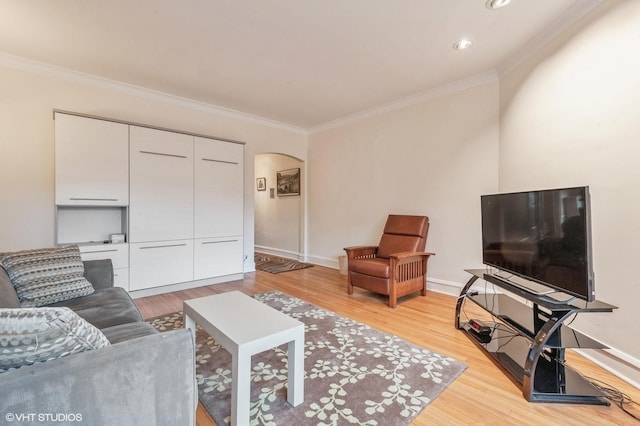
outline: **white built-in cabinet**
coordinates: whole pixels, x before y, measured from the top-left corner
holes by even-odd
[[[156,241],[141,243],[130,243],[130,291],[139,290],[172,284],[193,281],[193,239],[186,239],[182,240]]]
[[[129,193],[129,126],[121,123],[60,113],[55,113],[55,191],[56,213],[56,241],[58,245],[79,244],[82,260],[88,260],[108,258],[112,260],[114,267],[114,284],[129,290],[129,253],[127,244],[106,244],[112,234],[122,234],[127,232]]]
[[[237,213],[243,210],[243,146],[199,137],[195,137],[194,145],[195,169],[195,222],[194,279],[202,279],[208,276],[229,275],[242,268],[243,262],[243,215]]]
[[[241,235],[243,231],[243,217],[237,213],[243,208],[243,146],[216,140],[195,137],[195,238],[201,238],[234,235]]]
[[[56,205],[113,206],[126,206],[129,202],[129,126],[125,124],[64,114],[55,114],[55,178],[56,190],[55,195]]]
[[[242,270],[243,264],[243,249],[242,236],[225,237],[200,239],[194,239],[195,248],[194,253],[194,279],[198,280],[213,276],[224,276],[232,274],[236,274],[238,270]]]
[[[56,138],[56,184],[57,240],[58,244],[79,243],[83,260],[109,258],[113,261],[116,284],[132,291],[143,290],[168,285],[216,278],[216,282],[224,281],[225,275],[235,280],[243,271],[243,144],[219,140],[177,132],[56,112],[55,116]],[[108,244],[109,234],[122,233],[127,234],[127,244]]]
[[[189,135],[135,126],[131,126],[130,135],[130,198],[131,290],[136,290],[194,280],[193,272],[194,204],[194,137]]]
[[[82,260],[111,259],[114,271],[114,285],[129,290],[129,244],[83,244],[79,246]]]
[[[194,227],[194,175],[193,136],[148,128],[130,126],[130,160],[131,164],[130,177],[130,243],[154,241],[184,239],[192,239]]]

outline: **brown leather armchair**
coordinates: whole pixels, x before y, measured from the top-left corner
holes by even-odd
[[[429,217],[423,216],[389,215],[384,230],[382,237],[378,246],[358,246],[345,248],[348,260],[348,294],[352,294],[354,286],[389,296],[389,307],[396,308],[397,298],[420,290],[422,296],[426,295],[427,262],[432,253],[424,252],[426,244],[429,225]]]

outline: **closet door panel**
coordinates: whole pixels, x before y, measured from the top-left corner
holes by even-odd
[[[241,235],[234,237],[229,237],[202,239],[196,239],[194,242],[194,278],[195,280],[241,273],[243,272],[243,239]]]
[[[138,242],[185,239],[193,237],[193,136],[153,129],[131,126],[130,155],[130,242]]]
[[[190,281],[193,281],[193,239],[188,240],[158,241],[146,243],[130,243],[130,280],[129,287],[131,291]]]
[[[244,146],[239,144],[199,137],[195,137],[194,147],[195,167],[195,238],[203,238],[238,235],[243,235],[243,164]]]
[[[129,125],[119,123],[55,112],[55,199],[57,205],[100,206],[126,206],[129,202],[129,160]]]

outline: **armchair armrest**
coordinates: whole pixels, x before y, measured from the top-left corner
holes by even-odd
[[[402,252],[390,255],[390,264],[392,280],[398,283],[417,279],[420,276],[422,280],[426,280],[427,266],[427,262],[430,256],[436,253],[424,252]],[[423,295],[426,290],[426,286],[423,290]]]
[[[378,247],[376,246],[354,246],[350,247],[343,248],[347,254],[348,259],[368,258],[372,258],[376,255]]]
[[[428,252],[403,252],[399,253],[395,253],[391,255],[390,254],[390,258],[394,258],[397,260],[401,260],[413,257],[418,257],[418,258],[426,256],[427,258],[430,256],[434,256],[435,254],[436,253]]]

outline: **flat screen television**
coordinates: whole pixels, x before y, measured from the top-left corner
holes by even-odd
[[[482,245],[483,263],[506,273],[496,275],[500,278],[509,280],[513,277],[540,284],[551,292],[559,291],[592,302],[595,298],[592,264],[589,187],[580,187],[487,195],[481,196],[482,232]]]

